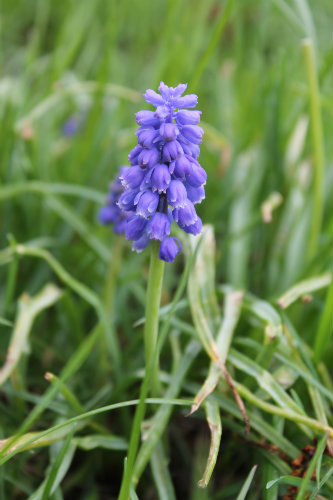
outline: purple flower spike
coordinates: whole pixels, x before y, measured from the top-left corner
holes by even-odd
[[[138,163],[138,159],[139,155],[143,150],[143,148],[142,146],[138,144],[132,149],[128,156],[128,159],[132,166]]]
[[[160,95],[154,91],[150,89],[147,89],[147,90],[143,96],[145,98],[146,102],[151,104],[156,107],[161,106],[159,105],[164,105],[164,98]]]
[[[159,258],[167,262],[173,262],[176,256],[181,250],[181,244],[175,237],[169,237],[173,220],[184,232],[196,235],[201,232],[202,223],[196,212],[194,204],[200,203],[205,197],[204,185],[208,176],[197,160],[200,153],[200,145],[204,131],[199,125],[201,111],[185,109],[195,107],[197,103],[197,95],[183,95],[187,88],[187,84],[180,84],[175,87],[169,87],[162,81],[158,87],[159,93],[149,89],[144,94],[146,101],[155,107],[155,110],[143,110],[136,113],[138,144],[133,148],[128,157],[131,167],[122,170],[120,180],[113,184],[118,194],[109,194],[108,205],[101,210],[99,217],[102,224],[117,223],[117,230],[125,233],[125,238],[133,241],[133,249],[139,252],[146,248],[150,239],[161,240]]]
[[[202,222],[200,218],[201,217],[197,217],[196,221],[192,224],[188,226],[183,226],[181,227],[185,232],[193,235],[197,235],[201,233],[202,227]]]
[[[146,111],[146,110],[136,113],[136,120],[139,126],[150,126],[154,127],[159,125],[159,119],[155,116],[155,112],[151,111]]]
[[[120,209],[124,211],[131,211],[135,210],[134,200],[138,192],[138,190],[130,190],[126,189],[120,196],[117,204]]]
[[[99,222],[103,225],[108,225],[115,222],[117,219],[118,214],[117,207],[113,206],[105,206],[100,209],[98,216]]]
[[[194,204],[196,204],[201,203],[201,202],[205,197],[205,191],[203,186],[196,187],[192,187],[192,186],[186,183],[187,196],[190,201]]]
[[[195,143],[193,144],[198,144],[202,142],[201,139],[204,132],[202,128],[196,125],[184,125],[182,129],[182,135],[190,142]]]
[[[175,107],[180,108],[194,108],[197,104],[198,99],[196,95],[195,94],[191,94],[175,99],[174,103]]]
[[[166,143],[163,149],[163,161],[168,162],[170,162],[176,159],[181,155],[183,154],[183,150],[181,145],[180,144],[177,140],[173,140],[171,141]]]
[[[174,262],[175,256],[181,251],[182,247],[180,242],[177,238],[173,237],[167,237],[162,240],[160,247],[159,256],[159,258],[162,260],[166,262]]]
[[[151,183],[152,189],[153,191],[157,191],[159,193],[165,192],[169,185],[171,181],[171,176],[167,165],[163,164],[159,164],[161,165],[156,165],[151,176]]]
[[[177,124],[182,125],[197,125],[198,122],[199,124],[200,119],[201,111],[194,111],[182,110],[177,112],[176,116],[176,120]]]
[[[178,209],[174,209],[173,214],[174,220],[178,223],[181,228],[184,228],[185,226],[189,226],[195,223],[198,217],[196,213],[195,208],[193,204],[190,200],[187,199],[183,206]]]
[[[138,135],[138,140],[139,144],[145,148],[150,148],[158,135],[158,131],[154,129],[150,128],[151,129],[144,129],[139,131],[137,135]]]
[[[161,136],[166,140],[164,141],[172,141],[176,139],[180,132],[177,126],[173,124],[169,123],[162,123],[162,124],[159,131]]]
[[[123,175],[120,177],[123,186],[128,189],[134,189],[140,186],[141,182],[142,182],[145,175],[145,172],[138,166],[134,166],[131,168],[127,168]]]
[[[174,172],[175,176],[183,179],[187,175],[191,172],[191,165],[190,161],[186,158],[186,155],[181,155],[175,162],[173,174]]]
[[[151,167],[155,165],[158,161],[160,157],[160,153],[157,148],[153,148],[151,149],[143,149],[138,156],[138,163],[144,167],[149,166],[147,167]]]
[[[145,233],[138,239],[133,241],[132,250],[135,250],[139,253],[143,251],[148,245],[149,241],[149,238],[147,234]]]
[[[138,193],[134,201],[136,205],[136,214],[141,216],[145,218],[148,218],[155,213],[159,202],[159,198],[158,194],[153,192],[150,190],[146,190]]]
[[[171,206],[175,208],[184,207],[186,199],[187,199],[187,191],[183,183],[179,180],[172,180],[169,187],[167,191],[167,195],[168,201]]]
[[[147,220],[144,218],[140,216],[136,215],[131,215],[127,220],[125,231],[125,238],[128,240],[137,240],[141,238],[143,236],[145,228],[147,224]]]
[[[150,239],[161,240],[170,234],[170,222],[168,217],[165,213],[156,212],[149,221],[147,225],[147,233]]]
[[[204,169],[198,164],[199,165],[192,164],[191,172],[190,173],[187,178],[187,183],[194,187],[198,187],[205,184],[206,183],[207,175]]]
[[[102,207],[99,212],[98,216],[99,222],[103,225],[108,225],[113,224],[113,229],[115,233],[124,233],[124,224],[127,218],[130,214],[130,212],[122,210],[118,205],[119,199],[122,195],[124,190],[120,180],[125,173],[129,167],[121,167],[119,172],[114,182],[111,183],[109,187],[109,192],[107,198],[107,202],[106,206]]]

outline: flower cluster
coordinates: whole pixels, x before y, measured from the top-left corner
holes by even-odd
[[[117,203],[121,209],[132,214],[126,221],[125,238],[133,241],[133,249],[142,250],[148,245],[149,239],[161,240],[159,258],[171,263],[181,248],[179,240],[170,236],[172,220],[186,232],[196,235],[201,232],[202,223],[196,212],[194,205],[201,202],[205,196],[204,185],[206,181],[206,172],[197,161],[200,151],[199,145],[203,134],[203,129],[197,125],[200,120],[201,111],[184,109],[197,106],[197,96],[193,94],[182,96],[188,85],[180,83],[176,88],[170,87],[161,82],[158,89],[160,93],[148,89],[144,95],[146,101],[156,107],[154,111],[142,110],[135,115],[139,127],[136,132],[138,143],[129,154],[130,167],[123,169],[120,178],[125,190]]]
[[[109,192],[106,201],[106,205],[101,208],[98,215],[99,222],[104,225],[108,225],[112,224],[114,225],[113,229],[116,234],[121,234],[125,232],[126,222],[130,214],[118,207],[118,202],[120,197],[124,191],[124,188],[122,184],[120,179],[125,171],[129,167],[121,167],[115,180],[109,186]]]

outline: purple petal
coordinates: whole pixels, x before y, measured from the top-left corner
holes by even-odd
[[[179,130],[177,126],[177,125],[170,123],[162,123],[159,130],[160,135],[167,141],[172,141],[176,139],[179,134]]]
[[[156,212],[148,222],[147,227],[147,233],[150,239],[161,240],[170,234],[170,222],[168,216],[165,214],[160,212]]]
[[[139,155],[143,150],[142,146],[141,146],[138,144],[132,149],[128,156],[128,159],[131,164],[132,165],[133,165],[137,164],[137,160]]]
[[[136,210],[136,214],[146,218],[150,217],[151,215],[155,213],[159,202],[159,195],[149,190],[145,190],[147,191],[140,192],[137,196],[134,202],[137,206]]]
[[[169,205],[170,205],[175,208],[183,207],[187,198],[187,193],[186,189],[184,185],[181,181],[177,180],[172,180],[167,190],[167,197]]]
[[[133,215],[127,219],[127,222],[125,230],[125,239],[130,240],[137,240],[142,237],[145,230],[147,224],[147,220],[145,218],[135,215]]]
[[[150,128],[152,129],[147,129],[139,130],[137,134],[138,136],[138,141],[140,145],[146,148],[150,148],[152,145],[154,140],[159,134],[157,130]]]
[[[124,192],[120,197],[118,203],[119,208],[125,211],[131,211],[135,210],[134,200],[138,192],[138,190],[137,189],[133,190],[126,189]]]
[[[157,107],[158,106],[160,106],[164,104],[164,100],[162,96],[154,91],[148,88],[143,96],[145,98],[146,102],[151,104]]]
[[[203,186],[195,187],[192,186],[187,183],[185,185],[187,192],[187,196],[190,201],[194,204],[201,203],[201,202],[205,197],[205,190]]]
[[[177,140],[175,140],[166,143],[163,148],[163,161],[170,162],[173,160],[177,159],[182,153],[183,155],[183,150],[181,146]]]
[[[159,254],[159,258],[164,261],[169,262],[174,262],[174,260],[177,254],[181,251],[182,247],[180,242],[177,238],[173,237],[167,237],[162,240],[160,247]]]
[[[159,125],[160,121],[159,121],[158,117],[155,116],[155,112],[153,111],[143,110],[136,113],[136,120],[139,126],[150,126],[154,127]]]
[[[185,232],[193,235],[197,235],[201,233],[202,227],[202,222],[200,218],[201,217],[197,217],[196,221],[192,224],[188,226],[180,226]]]
[[[147,246],[149,242],[149,239],[147,233],[145,232],[140,238],[134,241],[133,240],[132,250],[134,250],[138,252],[139,253],[143,251]]]
[[[181,96],[185,91],[187,88],[187,84],[179,84],[172,90],[172,94],[174,98]]]
[[[193,111],[185,110],[181,110],[177,112],[176,117],[176,122],[180,124],[181,125],[196,125],[200,120],[201,111],[197,111],[197,110]]]
[[[180,108],[193,108],[197,105],[198,97],[194,94],[189,94],[182,97],[179,97],[174,100],[174,106]]]
[[[191,171],[189,175],[188,175],[186,179],[188,183],[189,184],[194,187],[198,187],[203,185],[206,183],[207,175],[205,171],[200,165],[196,165],[192,163],[191,168],[192,166]]]
[[[159,150],[154,147],[155,148],[147,149],[143,149],[140,153],[138,157],[138,163],[143,166],[153,167],[158,161],[160,158],[160,154]]]
[[[197,219],[197,215],[193,204],[188,198],[185,202],[183,207],[177,208],[172,211],[174,219],[179,225],[182,228],[186,226],[189,226],[195,223]]]
[[[160,164],[155,166],[154,170],[151,177],[151,183],[153,191],[157,191],[160,193],[165,192],[169,185],[171,180],[171,176],[168,167],[164,164]]]
[[[129,168],[121,175],[121,177],[120,178],[123,186],[128,189],[134,189],[139,187],[145,175],[145,171],[139,166],[133,166]]]
[[[175,176],[179,178],[183,178],[191,172],[191,164],[185,155],[181,155],[175,162],[174,168],[173,172]]]
[[[202,135],[204,134],[204,130],[200,127],[196,125],[184,125],[182,129],[182,135],[189,141],[195,144],[200,144],[202,141]]]

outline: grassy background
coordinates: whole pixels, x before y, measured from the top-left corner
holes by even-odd
[[[109,183],[135,143],[134,113],[146,106],[140,94],[163,80],[170,85],[188,81],[188,90],[198,94],[205,133],[200,160],[208,174],[206,199],[198,209],[203,221],[213,227],[216,251],[207,237],[198,253],[201,275],[196,267],[189,270],[194,292],[182,294],[172,317],[162,316],[162,323],[170,332],[161,354],[162,378],[169,398],[193,398],[205,381],[210,363],[196,311],[205,318],[215,339],[232,287],[246,291],[229,353],[226,346],[227,367],[242,396],[252,426],[250,437],[245,437],[243,420],[231,391],[222,379],[206,406],[206,413],[215,409],[216,426],[222,418],[223,433],[217,464],[208,488],[197,488],[208,454],[210,437],[204,409],[187,418],[188,407],[154,404],[148,411],[160,442],[157,449],[147,423],[147,445],[141,448],[135,469],[140,480],[135,489],[139,498],[226,499],[246,497],[240,490],[253,465],[258,465],[247,499],[282,499],[293,480],[288,478],[266,490],[267,481],[290,474],[303,446],[312,445],[297,475],[307,475],[297,500],[304,499],[307,488],[316,496],[315,485],[324,477],[320,498],[332,498],[332,459],[321,439],[331,421],[332,383],[329,374],[332,357],[329,341],[332,325],[330,276],[332,227],[332,73],[331,2],[298,0],[252,1],[89,1],[14,1],[2,3],[0,106],[1,298],[0,374],[1,394],[0,438],[16,435],[22,444],[28,432],[46,430],[88,410],[137,399],[144,360],[141,327],[135,324],[143,316],[149,252],[138,255],[95,221]],[[1,443],[0,498],[105,500],[117,497],[133,418],[134,407],[122,407],[64,427],[32,444],[11,458],[7,441]],[[167,267],[163,292],[163,306],[172,301],[187,261],[185,255]],[[270,223],[262,221],[262,204],[272,205],[272,192],[278,201]],[[301,281],[286,311],[278,305],[278,298]],[[74,136],[65,136],[63,126],[72,117],[80,123]],[[63,382],[44,379],[45,371],[62,377]],[[310,461],[318,442],[312,483]],[[315,53],[315,66],[307,59],[309,45]],[[12,348],[12,359],[4,365],[10,341]],[[299,422],[297,414],[312,420]],[[218,450],[219,440],[215,434],[213,444]],[[318,80],[319,95],[313,83]]]

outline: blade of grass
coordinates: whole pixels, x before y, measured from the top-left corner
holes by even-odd
[[[120,356],[118,356],[119,348],[117,339],[114,331],[110,327],[104,307],[98,296],[90,289],[87,286],[80,282],[64,269],[62,265],[54,258],[52,254],[41,248],[35,247],[30,247],[21,244],[17,244],[14,249],[15,255],[22,256],[28,256],[44,259],[60,279],[63,282],[72,289],[95,309],[96,313],[99,318],[101,323],[104,327],[104,334],[108,336],[108,341],[112,347],[111,354],[116,376],[118,376],[120,367]]]
[[[281,476],[278,478],[268,482],[265,489],[269,489],[276,485],[281,484],[286,484],[286,485],[299,487],[303,484],[303,480],[302,478],[290,475],[283,475],[285,476]],[[307,486],[308,491],[312,491],[313,485],[314,487],[313,483]]]
[[[227,358],[228,353],[234,331],[239,318],[242,303],[243,293],[241,292],[233,291],[226,294],[224,305],[224,315],[220,329],[217,335],[216,342],[221,362],[224,364]],[[207,378],[195,398],[195,403],[191,409],[191,413],[197,410],[206,397],[214,390],[222,374],[220,366],[213,362],[211,362]]]
[[[132,477],[132,483],[135,488],[146,466],[157,443],[161,437],[171,416],[172,408],[164,405],[159,408],[152,419],[152,423],[147,436],[140,449],[135,462]],[[189,342],[170,383],[165,395],[166,398],[174,397],[175,394],[178,394],[185,376],[191,364],[200,351],[200,344],[195,340]]]
[[[251,470],[239,493],[236,499],[237,500],[245,500],[249,489],[251,485],[256,471],[258,466],[256,465],[254,465]]]
[[[153,476],[154,481],[158,494],[159,500],[176,500],[176,496],[174,490],[170,474],[168,469],[167,460],[162,442],[160,440],[157,444],[153,452],[150,460]]]
[[[213,472],[217,459],[220,447],[221,438],[222,434],[222,426],[219,407],[216,402],[210,402],[208,399],[205,403],[205,409],[207,422],[210,430],[211,436],[209,455],[207,461],[205,470],[202,477],[198,483],[198,487],[205,488],[207,487]]]
[[[322,455],[325,449],[326,445],[327,435],[322,437],[317,446],[316,451],[309,465],[305,476],[302,482],[302,484],[297,495],[296,500],[303,500],[310,484],[312,475],[317,463],[319,459]]]
[[[221,9],[221,13],[208,45],[202,57],[192,78],[192,86],[195,90],[204,70],[222,35],[227,22],[230,16],[233,4],[233,0],[228,0],[225,6]]]
[[[333,474],[333,464],[329,469],[324,475],[319,484],[314,488],[313,488],[310,498],[309,496],[309,500],[314,500],[317,496],[321,489],[323,487]]]
[[[35,193],[44,195],[55,194],[60,194],[70,196],[74,196],[96,202],[98,204],[104,204],[106,195],[94,189],[88,187],[75,184],[57,183],[49,183],[38,181],[30,181],[17,184],[11,184],[0,187],[0,200],[3,201],[18,196],[27,192]]]
[[[52,466],[50,471],[46,479],[45,487],[44,488],[42,497],[47,499],[51,495],[58,485],[56,482],[57,476],[61,474],[61,469],[62,465],[66,458],[66,455],[69,454],[73,459],[74,453],[69,448],[73,446],[72,443],[72,439],[74,435],[75,431],[75,425],[67,436],[63,444],[55,461]]]
[[[28,123],[32,123],[46,114],[62,100],[64,99],[80,93],[93,93],[101,91],[108,95],[128,100],[132,102],[137,102],[141,97],[138,92],[129,88],[115,84],[101,84],[100,82],[90,81],[84,81],[80,82],[77,82],[58,89],[54,93],[47,97],[36,106],[27,114],[19,119],[15,124],[15,128],[18,132]]]
[[[69,443],[67,449],[62,458],[62,459],[59,465],[58,461],[59,455],[57,456],[55,461],[51,469],[51,475],[53,469],[57,467],[57,471],[54,471],[55,475],[52,479],[53,484],[51,488],[51,494],[56,495],[58,494],[56,492],[60,484],[66,475],[71,465],[73,460],[76,447],[74,443],[69,438]],[[37,490],[29,496],[28,500],[43,500],[46,498],[51,498],[51,496],[46,497],[44,491],[50,476],[48,475]],[[72,434],[70,433],[67,437],[63,446],[59,453],[62,453],[68,438]],[[74,433],[74,428],[71,432]]]
[[[308,294],[312,292],[329,286],[332,281],[332,273],[325,273],[323,275],[305,280],[296,284],[283,294],[277,301],[278,305],[285,310],[288,307],[298,299],[304,295]]]
[[[140,401],[136,399],[113,404],[101,407],[78,415],[47,429],[48,430],[33,433],[32,437],[25,438],[23,443],[13,446],[15,440],[11,439],[8,439],[3,442],[1,452],[2,456],[0,459],[0,465],[5,463],[17,454],[28,449],[38,446],[38,441],[58,431],[70,426],[70,429],[79,422],[97,415],[113,410],[130,406],[136,406]],[[168,398],[149,398],[144,401],[149,404],[188,406],[192,404],[192,400]],[[6,451],[7,453],[4,457],[3,454]],[[16,444],[18,440],[17,435],[13,437],[17,437]]]
[[[110,257],[110,249],[105,245],[93,234],[92,230],[82,217],[78,215],[73,208],[72,208],[62,200],[56,198],[55,196],[49,195],[46,200],[47,205],[60,217],[77,232],[80,236],[102,261],[108,262]]]
[[[311,38],[303,39],[302,45],[309,90],[309,98],[312,139],[313,144],[314,164],[313,175],[312,216],[311,223],[308,246],[308,260],[312,259],[315,255],[318,249],[319,237],[322,224],[323,208],[324,199],[323,194],[323,183],[325,160],[324,156],[322,124],[319,92],[315,59],[313,44]]]
[[[314,337],[314,362],[317,364],[323,357],[323,355],[327,347],[329,339],[332,334],[333,312],[332,304],[333,302],[333,279],[327,292],[326,300],[319,324],[319,326],[315,336]]]
[[[68,362],[63,369],[58,381],[53,384],[46,392],[43,396],[40,401],[26,418],[14,436],[6,441],[0,449],[0,462],[6,452],[10,449],[31,426],[49,404],[55,396],[60,388],[60,384],[66,381],[72,374],[76,372],[88,356],[90,353],[98,338],[100,338],[101,325],[99,323],[86,339],[73,354]]]
[[[6,360],[0,371],[0,386],[6,381],[17,365],[25,349],[32,326],[35,319],[42,311],[56,303],[61,298],[61,290],[52,284],[47,284],[38,294],[32,297],[26,294],[22,295],[19,301],[19,311],[15,323],[9,346]]]

